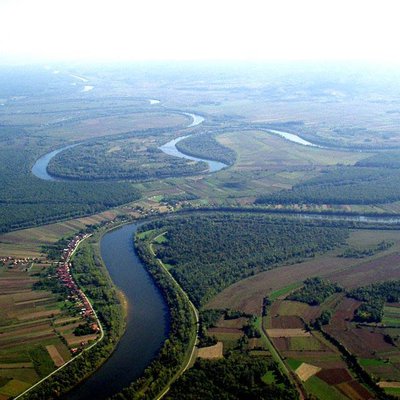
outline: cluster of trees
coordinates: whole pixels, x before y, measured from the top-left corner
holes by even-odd
[[[82,336],[87,335],[93,333],[93,331],[89,324],[85,323],[87,324],[80,324],[73,330],[74,335],[78,336]]]
[[[309,304],[310,305],[318,305],[324,302],[330,296],[335,293],[341,292],[343,289],[336,284],[330,282],[319,277],[305,279],[303,287],[297,290],[290,294],[287,298],[289,300],[297,301]]]
[[[386,203],[400,200],[400,175],[397,169],[391,169],[380,167],[341,166],[327,169],[317,177],[294,186],[289,190],[285,190],[275,193],[261,196],[256,199],[256,204],[369,204]]]
[[[195,157],[218,161],[232,166],[236,159],[236,153],[231,149],[220,144],[216,139],[217,133],[205,133],[203,134],[191,135],[191,136],[180,141],[176,145],[177,149],[185,154]]]
[[[196,200],[200,197],[193,193],[185,193],[187,192],[179,194],[171,195],[165,195],[161,201],[165,203],[174,206],[181,202],[186,201]]]
[[[375,299],[381,299],[385,302],[400,302],[400,280],[392,280],[387,282],[377,283],[361,287],[351,290],[348,294],[349,297],[365,302],[368,302]]]
[[[316,319],[314,322],[314,326],[318,329],[320,329],[323,325],[327,325],[329,324],[332,317],[332,311],[328,309],[329,310],[323,310],[320,316],[316,318]]]
[[[349,292],[347,296],[363,302],[355,312],[354,317],[356,321],[363,322],[381,322],[383,317],[384,304],[387,302],[391,303],[394,302],[399,302],[400,298],[400,280],[391,281],[373,284],[354,289]]]
[[[200,306],[217,293],[232,283],[259,272],[291,260],[296,260],[314,256],[318,252],[327,251],[344,242],[347,236],[347,230],[333,227],[321,227],[316,224],[287,219],[274,218],[258,214],[218,213],[182,216],[151,222],[142,227],[143,230],[158,229],[166,232],[166,241],[155,245],[157,256],[165,263],[171,266],[171,272],[183,288],[189,295],[196,306]]]
[[[69,293],[68,289],[60,280],[56,278],[56,267],[53,265],[43,270],[40,274],[39,280],[33,284],[33,290],[47,290],[53,293],[57,293],[61,299],[65,299]]]
[[[89,243],[82,243],[73,259],[73,274],[79,285],[83,287],[90,298],[104,329],[104,339],[88,351],[84,352],[71,363],[56,374],[49,378],[30,392],[29,399],[48,399],[58,397],[62,393],[64,393],[90,374],[104,362],[106,358],[110,355],[123,332],[124,328],[124,321],[120,303],[116,292],[110,279],[100,261],[99,257],[93,250]]]
[[[383,312],[384,302],[380,299],[372,299],[367,303],[362,303],[357,309],[354,314],[354,320],[360,322],[373,323],[377,323],[382,321],[383,316]]]
[[[362,258],[366,257],[371,256],[381,251],[387,250],[388,249],[394,245],[394,242],[390,242],[382,241],[375,246],[368,248],[364,249],[350,248],[345,249],[343,253],[339,255],[339,257],[350,258]]]
[[[194,366],[173,383],[169,391],[166,396],[166,399],[175,400],[201,399],[206,400],[222,399],[223,400],[236,400],[240,399],[247,400],[273,399],[278,400],[293,400],[298,399],[298,394],[286,379],[277,373],[283,385],[271,384],[267,384],[262,381],[262,377],[269,371],[276,371],[278,368],[267,359],[258,357],[253,357],[243,354],[232,353],[229,357],[219,360],[214,361],[206,360],[197,360]]]
[[[54,157],[49,163],[48,170],[52,175],[75,180],[116,180],[120,179],[137,181],[141,181],[178,176],[192,175],[206,170],[206,164],[201,162],[192,162],[182,158],[169,156],[161,151],[154,143],[155,139],[147,137],[139,142],[133,142],[126,140],[101,141],[94,143],[85,144],[65,150]]]
[[[249,318],[248,323],[243,327],[245,335],[249,338],[259,338],[262,336],[261,335],[257,326],[257,319],[255,316],[251,316],[253,317]]]
[[[199,339],[197,345],[199,347],[206,347],[217,343],[217,339],[213,336],[209,336],[207,330],[212,327],[216,326],[217,322],[222,318],[225,320],[237,319],[243,317],[248,319],[247,324],[242,328],[247,341],[250,338],[260,337],[260,333],[257,327],[257,319],[253,315],[238,311],[227,309],[202,309],[199,313],[199,330],[198,337]]]
[[[199,311],[199,325],[198,340],[197,347],[205,347],[213,345],[217,343],[217,339],[213,336],[209,336],[207,333],[207,329],[214,326],[217,323],[224,313],[224,310],[216,309],[204,309]]]

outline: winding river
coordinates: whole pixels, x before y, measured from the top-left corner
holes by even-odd
[[[207,163],[208,169],[210,173],[215,172],[227,167],[227,165],[221,162],[210,160],[203,159],[195,157],[185,154],[181,152],[177,149],[176,144],[180,141],[192,135],[186,135],[188,136],[183,136],[172,140],[165,144],[158,149],[162,150],[166,154],[173,156],[195,161],[202,161]]]
[[[192,136],[190,135],[185,135],[172,140],[159,147],[159,149],[168,155],[195,161],[200,161],[204,162],[208,165],[208,169],[210,173],[218,171],[228,166],[227,164],[212,160],[195,157],[183,153],[177,149],[176,144],[182,140]],[[66,146],[48,153],[44,155],[37,160],[32,168],[32,173],[36,176],[41,179],[53,181],[60,181],[67,180],[57,177],[55,177],[48,173],[47,168],[49,163],[53,157],[65,150],[83,143]],[[322,148],[324,147],[308,141],[295,134],[272,129],[265,130],[272,134],[280,136],[287,140],[300,145]],[[189,128],[194,127],[204,122],[204,117],[191,113],[182,112],[182,114],[192,118],[192,122],[186,127]],[[150,104],[158,104],[160,100],[150,99]]]
[[[31,172],[37,177],[44,180],[53,181],[68,181],[68,179],[53,176],[49,174],[47,168],[50,161],[58,154],[67,149],[83,144],[85,142],[81,142],[63,147],[48,153],[40,157],[33,166]],[[196,161],[201,161],[207,163],[209,172],[216,172],[227,166],[226,164],[211,160],[193,157],[180,152],[175,146],[179,141],[191,136],[187,135],[172,140],[160,147],[160,150],[169,155]],[[192,122],[186,127],[188,128],[196,126],[204,122],[204,117],[191,113],[181,113],[192,118]]]
[[[66,395],[65,399],[74,400],[79,400],[91,398],[104,399],[118,392],[140,376],[158,352],[168,335],[169,323],[169,312],[162,296],[145,267],[136,255],[133,244],[133,236],[137,229],[137,224],[131,223],[106,233],[101,240],[101,255],[113,281],[125,295],[128,302],[127,328],[115,351],[107,361],[90,377]],[[61,179],[52,177],[47,171],[47,167],[51,159],[58,153],[80,144],[73,144],[53,151],[39,158],[32,169],[32,173],[39,178],[52,181]],[[225,164],[193,157],[185,155],[177,150],[175,144],[190,135],[172,140],[159,148],[170,155],[208,163],[210,172],[217,171],[226,166]],[[183,113],[194,119],[188,127],[192,127],[200,124],[204,121],[203,117],[189,113]],[[314,145],[292,134],[287,134],[286,139],[304,145]],[[271,131],[275,134],[280,134],[285,132]]]
[[[158,352],[168,335],[169,321],[169,314],[167,306],[160,292],[135,252],[133,244],[133,236],[139,225],[131,223],[106,233],[101,240],[101,255],[113,281],[124,293],[129,304],[126,330],[115,351],[107,361],[87,380],[68,393],[65,398],[69,400],[98,399],[105,399],[118,392],[140,376]]]

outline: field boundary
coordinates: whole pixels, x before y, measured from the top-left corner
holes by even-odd
[[[82,289],[82,293],[85,299],[87,300],[91,307],[100,329],[100,338],[88,347],[82,350],[82,352],[77,355],[67,362],[36,383],[14,398],[14,400],[20,399],[26,395],[32,390],[57,373],[71,363],[83,355],[83,354],[91,349],[103,340],[104,336],[104,329],[92,304]],[[75,248],[66,262],[69,262],[79,247],[82,242],[92,236],[94,234],[90,234],[78,242]]]
[[[299,399],[302,400],[306,399],[307,397],[302,385],[298,380],[297,377],[286,364],[282,357],[270,338],[264,325],[263,317],[260,317],[260,331],[262,335],[265,339],[267,344],[268,349],[270,352],[272,357],[277,363],[280,369],[288,378],[295,386],[299,395]]]

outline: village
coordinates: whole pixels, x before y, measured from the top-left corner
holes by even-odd
[[[72,275],[71,270],[72,265],[71,258],[79,245],[82,241],[90,236],[90,234],[79,234],[74,237],[63,250],[62,256],[57,268],[56,273],[59,280],[69,291],[68,299],[76,305],[79,309],[79,313],[87,322],[90,329],[90,333],[95,334],[99,333],[101,331],[95,313],[91,304],[86,296],[76,283]],[[71,352],[74,354],[81,350],[78,348],[71,348]],[[85,340],[80,343],[81,348],[87,344]]]

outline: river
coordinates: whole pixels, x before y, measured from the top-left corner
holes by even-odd
[[[136,254],[133,245],[133,237],[138,225],[133,223],[111,231],[105,234],[101,241],[101,255],[111,277],[116,286],[123,291],[129,304],[126,331],[113,354],[91,377],[67,394],[66,399],[71,400],[94,399],[104,399],[118,392],[140,376],[158,352],[168,335],[169,319],[168,309],[164,299],[147,271]]]
[[[31,170],[34,175],[39,178],[44,180],[53,181],[64,181],[66,180],[58,177],[54,177],[47,172],[47,167],[51,159],[55,157],[55,156],[63,151],[76,146],[79,144],[72,144],[58,149],[48,153],[42,156],[36,161]]]
[[[302,138],[295,134],[277,130],[269,129],[267,131],[276,135],[278,135],[292,142],[306,146],[310,146],[314,147],[323,148],[323,147],[316,144],[310,142]]]
[[[65,150],[76,146],[85,142],[80,142],[82,143],[65,146],[41,156],[34,164],[31,171],[35,176],[41,179],[51,181],[71,181],[69,180],[53,176],[47,172],[47,168],[50,161],[58,154]],[[180,137],[169,142],[160,147],[160,150],[169,155],[196,161],[202,161],[208,164],[209,172],[216,172],[227,166],[226,164],[216,161],[194,157],[185,154],[181,152],[176,148],[175,144],[181,140],[191,135]],[[191,113],[184,113],[183,114],[192,117],[192,122],[186,127],[188,128],[196,126],[205,121],[204,117]]]
[[[176,144],[180,141],[192,135],[188,135],[186,136],[182,136],[178,138],[174,139],[163,145],[159,149],[168,155],[195,161],[202,161],[207,163],[209,172],[215,172],[220,170],[223,168],[227,167],[227,165],[221,162],[216,161],[212,160],[208,160],[195,157],[185,154],[181,152],[177,149]]]
[[[176,144],[180,141],[191,136],[192,135],[185,135],[172,140],[161,146],[158,148],[163,152],[168,155],[186,159],[196,161],[201,161],[207,163],[209,172],[216,172],[228,166],[227,164],[220,162],[212,160],[195,157],[183,153],[177,149]],[[188,128],[196,126],[204,122],[204,117],[191,113],[183,113],[184,115],[191,116],[192,120],[191,124],[187,126]]]

